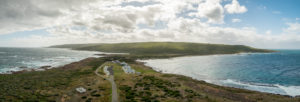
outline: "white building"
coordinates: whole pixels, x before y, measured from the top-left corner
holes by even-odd
[[[117,63],[122,63],[118,60],[114,61]]]
[[[119,63],[123,66],[127,66],[129,65],[125,62],[124,62]]]
[[[120,64],[122,67],[123,71],[127,74],[136,74],[134,73],[142,74],[139,72],[137,72],[133,69],[125,62],[121,62],[118,60],[115,61],[115,62]]]
[[[135,74],[135,70],[130,67],[127,63],[123,62],[119,64],[123,65],[122,66],[123,71],[128,74]]]
[[[77,89],[76,87],[76,91],[80,93],[85,93],[86,91],[86,89],[82,87],[78,87]]]
[[[110,72],[108,70],[109,67],[108,66],[104,66],[103,70],[106,75],[109,76],[110,74]]]
[[[134,74],[135,72],[136,71],[129,66],[123,66],[122,68],[124,72],[130,74]]]

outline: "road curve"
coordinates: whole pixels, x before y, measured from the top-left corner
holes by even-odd
[[[113,75],[109,75],[109,77],[107,78],[102,75],[101,76],[98,72],[106,63],[107,62],[104,63],[95,70],[95,73],[96,75],[106,79],[107,80],[111,83],[112,91],[112,102],[119,102],[118,99],[117,87],[114,80],[114,76]]]
[[[109,80],[112,86],[112,102],[119,102],[118,99],[117,87],[114,80],[114,76],[112,75],[110,75]]]

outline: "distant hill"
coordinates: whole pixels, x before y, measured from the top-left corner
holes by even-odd
[[[102,52],[121,53],[130,53],[130,55],[171,55],[169,54],[178,55],[200,55],[221,54],[225,54],[244,53],[265,52],[274,52],[271,50],[260,49],[249,47],[250,46],[238,45],[234,45],[214,44],[198,43],[176,42],[142,42],[138,43],[122,43],[100,44],[72,44],[62,45],[50,46],[53,48],[70,48],[76,50],[100,51]]]

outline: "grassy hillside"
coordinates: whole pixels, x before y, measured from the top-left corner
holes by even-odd
[[[258,49],[242,45],[233,45],[213,44],[195,43],[175,42],[143,42],[141,43],[125,43],[105,44],[78,44],[62,45],[52,46],[50,47],[59,48],[69,48],[77,50],[81,50],[100,51],[104,52],[121,53],[129,53],[132,55],[171,55],[169,54],[178,55],[198,55],[219,54],[229,54],[245,52],[271,52],[271,50]]]
[[[100,59],[90,58],[80,61],[81,62],[76,62],[66,65],[62,67],[51,69],[44,71],[21,72],[14,74],[0,74],[0,102],[65,102],[84,102],[85,100],[88,102],[110,102],[110,89],[111,87],[109,82],[95,75],[93,72],[96,68],[106,61],[106,59]],[[83,94],[79,94],[74,88],[83,87],[89,91]]]

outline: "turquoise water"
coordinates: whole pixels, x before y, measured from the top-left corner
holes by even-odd
[[[243,54],[225,55],[196,56],[190,57],[181,57],[169,59],[165,59],[143,60],[143,62],[147,62],[146,65],[153,67],[155,70],[164,72],[165,73],[171,73],[185,75],[200,80],[204,80],[208,82],[220,85],[246,89],[272,93],[279,94],[294,96],[300,95],[300,50],[277,50],[281,52],[271,53]]]
[[[43,66],[50,66],[55,67],[59,66],[73,62],[81,60],[88,57],[97,57],[93,54],[100,53],[98,52],[78,51],[70,50],[66,49],[46,48],[0,48],[0,74],[3,73],[10,73],[13,71],[17,71],[29,69],[37,69]]]

